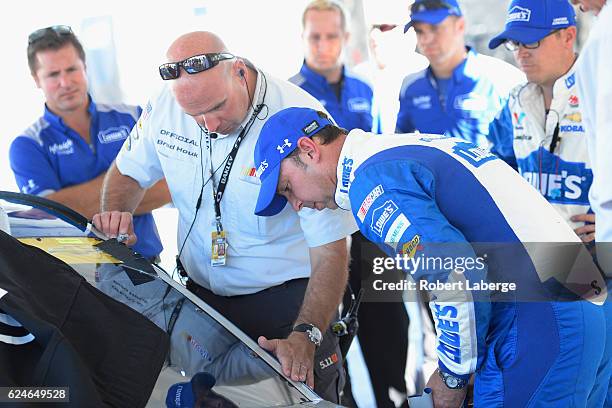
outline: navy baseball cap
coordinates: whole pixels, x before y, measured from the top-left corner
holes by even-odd
[[[574,9],[568,0],[513,0],[509,7],[504,31],[492,39],[489,43],[489,48],[494,49],[508,40],[512,40],[524,44],[534,43],[541,40],[555,30],[564,28],[576,25],[576,18]]]
[[[204,372],[200,372],[193,376],[190,382],[183,382],[172,385],[168,390],[166,400],[166,408],[193,408],[196,401],[196,394],[199,392],[208,391],[212,389],[215,384],[216,380],[211,374]]]
[[[406,32],[417,22],[422,22],[435,25],[438,24],[451,15],[457,16],[461,16],[462,13],[457,0],[416,0],[411,7],[411,12],[410,21],[404,26],[404,32]]]
[[[261,181],[261,186],[255,210],[255,214],[259,216],[273,216],[282,211],[287,202],[286,198],[276,193],[280,174],[280,162],[290,155],[297,147],[297,142],[302,136],[311,137],[328,125],[335,125],[328,116],[313,109],[292,107],[280,111],[271,116],[263,126],[255,147],[255,161],[256,175]]]

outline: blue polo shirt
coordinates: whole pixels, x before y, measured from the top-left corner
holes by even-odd
[[[44,196],[70,186],[81,184],[97,177],[108,169],[131,131],[142,111],[141,107],[125,105],[109,105],[95,104],[91,98],[88,109],[91,116],[91,146],[78,133],[64,124],[61,118],[53,113],[45,106],[44,115],[12,142],[10,149],[10,163],[18,186],[22,193]],[[134,249],[146,257],[157,256],[163,248],[151,213],[134,217],[135,232],[139,238]]]
[[[332,85],[327,82],[326,78],[310,69],[304,62],[299,73],[288,80],[300,87],[314,97],[319,100],[338,125],[349,130],[357,128],[366,131],[380,132],[380,129],[373,129],[373,91],[370,85],[343,67],[340,98],[336,94]],[[375,123],[381,123],[378,119]]]
[[[513,87],[524,82],[524,73],[502,60],[479,54],[468,47],[467,58],[455,68],[450,78],[444,82],[442,91],[430,67],[406,77],[403,82],[399,97],[400,105],[396,127],[396,133],[410,133],[416,131],[423,133],[445,134],[461,138],[480,145],[487,146],[488,142],[489,125],[504,106]]]

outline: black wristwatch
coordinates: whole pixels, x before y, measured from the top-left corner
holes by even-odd
[[[316,347],[320,346],[323,338],[321,331],[315,326],[311,324],[305,323],[296,325],[292,330],[298,332],[303,332],[308,334],[308,338]]]
[[[465,388],[468,382],[469,381],[454,376],[450,374],[438,370],[440,376],[445,385],[450,389],[461,389]]]

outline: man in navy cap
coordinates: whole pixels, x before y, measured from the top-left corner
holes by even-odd
[[[400,93],[400,110],[397,118],[396,131],[402,133],[417,131],[425,133],[447,134],[486,146],[489,124],[505,104],[510,90],[518,84],[524,81],[524,76],[514,67],[500,60],[479,54],[465,44],[465,21],[457,0],[417,0],[411,7],[411,20],[405,25],[405,32],[411,28],[416,31],[418,49],[429,61],[429,67],[405,78]]]

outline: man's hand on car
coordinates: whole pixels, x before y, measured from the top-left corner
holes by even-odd
[[[313,365],[315,349],[315,345],[308,339],[306,333],[296,332],[292,332],[287,339],[267,339],[263,336],[258,337],[258,342],[261,347],[275,355],[281,364],[283,373],[294,381],[302,381],[312,388],[314,388],[314,376]]]
[[[109,211],[93,215],[92,220],[93,225],[108,237],[120,239],[118,238],[127,236],[127,239],[121,239],[120,241],[131,247],[137,240],[133,227],[133,220],[131,212]]]

